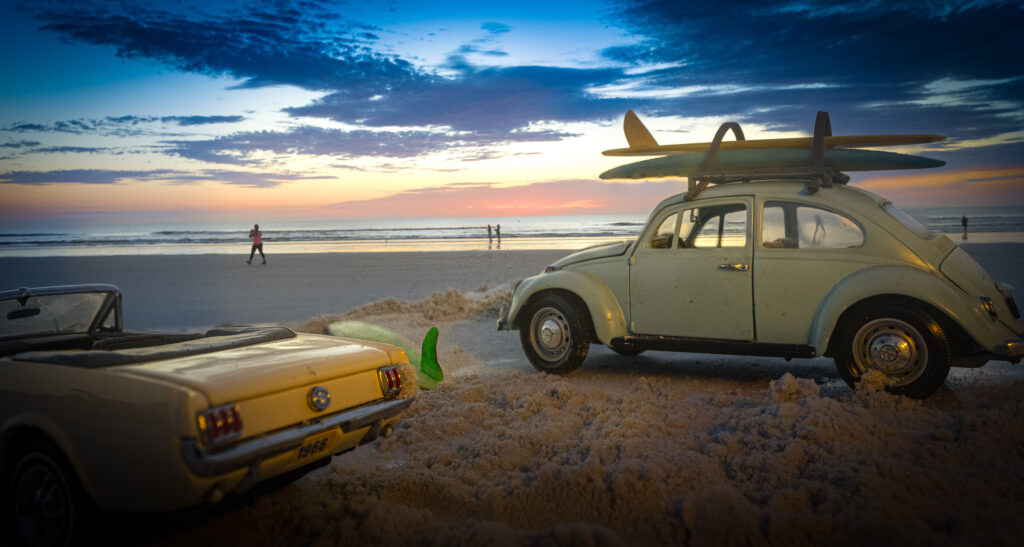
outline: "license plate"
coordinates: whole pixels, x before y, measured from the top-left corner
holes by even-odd
[[[327,450],[334,446],[333,441],[337,434],[335,430],[325,433],[307,438],[298,449],[296,455],[296,461],[300,462],[316,460],[331,453]]]

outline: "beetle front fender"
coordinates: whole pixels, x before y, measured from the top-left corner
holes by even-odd
[[[873,267],[860,270],[837,283],[828,293],[817,310],[808,342],[820,353],[824,353],[843,313],[859,302],[875,297],[891,296],[906,297],[926,303],[941,311],[958,324],[980,344],[988,348],[1005,341],[1004,335],[997,330],[980,305],[939,274],[911,267],[891,265]]]
[[[597,277],[579,270],[562,270],[530,277],[519,284],[514,293],[508,316],[508,322],[511,328],[518,328],[518,315],[529,301],[537,294],[547,291],[557,291],[570,293],[580,298],[586,306],[592,321],[596,337],[603,344],[609,344],[611,339],[626,334],[626,322],[621,305],[609,287]]]

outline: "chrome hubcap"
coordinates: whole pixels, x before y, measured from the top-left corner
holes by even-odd
[[[854,338],[853,346],[855,362],[861,374],[871,370],[879,370],[894,380],[896,386],[909,384],[919,378],[925,370],[928,360],[927,347],[920,333],[910,324],[894,318],[884,318],[871,321],[860,328]]]
[[[553,362],[558,361],[565,357],[569,349],[570,337],[569,325],[565,317],[558,309],[546,307],[539,310],[534,316],[531,322],[532,339],[534,348],[538,355],[547,361]]]

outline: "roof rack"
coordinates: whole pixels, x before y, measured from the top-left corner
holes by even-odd
[[[690,201],[696,198],[708,185],[742,181],[788,178],[810,178],[808,192],[814,195],[820,187],[830,187],[834,184],[845,184],[850,180],[849,176],[824,164],[824,138],[832,136],[831,124],[828,112],[818,110],[815,121],[813,143],[813,155],[811,165],[805,168],[732,170],[720,171],[715,169],[719,150],[723,139],[727,132],[732,131],[738,141],[746,140],[741,127],[735,122],[727,122],[720,126],[698,171],[687,176],[689,184],[688,191],[683,200]]]

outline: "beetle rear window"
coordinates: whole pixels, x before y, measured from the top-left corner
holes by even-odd
[[[908,214],[891,203],[886,203],[883,207],[884,211],[918,236],[924,239],[932,239],[935,234]]]

